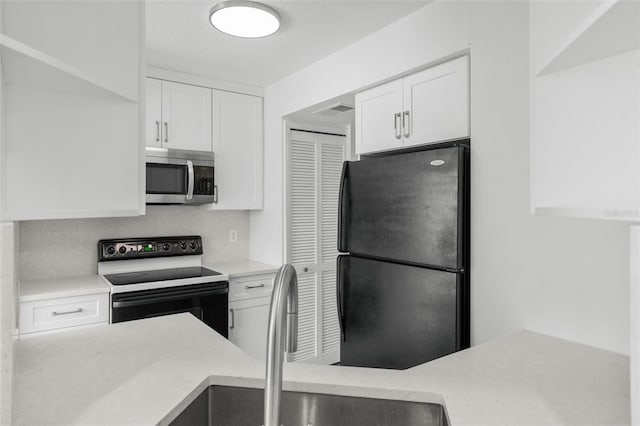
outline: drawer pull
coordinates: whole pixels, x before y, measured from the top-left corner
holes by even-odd
[[[54,316],[68,315],[69,314],[79,313],[83,312],[83,310],[82,308],[78,308],[78,309],[71,311],[67,311],[61,312],[53,311],[52,314]]]
[[[258,288],[264,288],[265,286],[265,284],[263,282],[262,284],[256,285],[246,285],[245,288],[247,290]]]

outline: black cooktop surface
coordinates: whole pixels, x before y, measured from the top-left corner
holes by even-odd
[[[112,285],[127,285],[151,282],[166,281],[190,278],[212,277],[222,275],[221,273],[204,267],[184,267],[182,268],[176,268],[156,270],[114,274],[105,275],[105,277]]]

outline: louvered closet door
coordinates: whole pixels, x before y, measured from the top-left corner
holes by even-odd
[[[329,364],[339,362],[339,329],[336,306],[336,262],[338,197],[341,171],[345,153],[345,137],[295,131],[291,131],[288,139],[287,224],[288,262],[293,264],[298,274],[299,296],[299,340],[298,350],[291,358],[295,361]]]

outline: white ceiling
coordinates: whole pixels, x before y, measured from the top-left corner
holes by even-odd
[[[386,26],[428,4],[430,0],[403,1],[399,0],[346,0],[341,1],[311,0],[284,1],[278,0],[268,0],[262,1],[278,11],[282,18],[281,30],[273,36],[261,39],[242,39],[225,35],[212,28],[208,21],[208,12],[218,1],[186,0],[147,0],[146,13],[147,65],[229,81],[265,87]]]

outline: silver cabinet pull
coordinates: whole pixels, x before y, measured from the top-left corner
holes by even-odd
[[[404,111],[402,121],[402,126],[404,130],[404,137],[407,138],[410,136],[410,113],[407,109],[407,111]],[[405,123],[405,119],[406,117],[406,121]]]
[[[78,308],[78,309],[71,311],[67,311],[61,312],[53,311],[52,314],[54,316],[68,315],[69,314],[79,313],[83,312],[83,310],[82,308]]]
[[[156,136],[155,141],[158,142],[160,141],[160,123],[159,121],[155,121],[156,125]]]
[[[256,285],[246,285],[245,288],[246,290],[258,288],[264,288],[265,286],[265,284],[263,282],[262,284]]]
[[[164,142],[167,143],[168,143],[168,122],[165,121],[164,124],[165,131],[164,134]]]
[[[399,122],[401,115],[401,113],[396,113],[394,116],[394,123],[395,137],[396,139],[400,139],[402,135],[401,134],[400,125],[399,127]]]
[[[187,200],[192,200],[193,198],[194,184],[194,170],[193,163],[191,160],[187,160],[188,178],[188,187],[186,197]]]
[[[218,203],[218,186],[216,185],[214,185],[214,199],[213,203],[216,204]]]
[[[234,329],[235,325],[235,321],[234,308],[232,308],[230,309],[231,319],[231,323],[229,327],[229,329]]]

